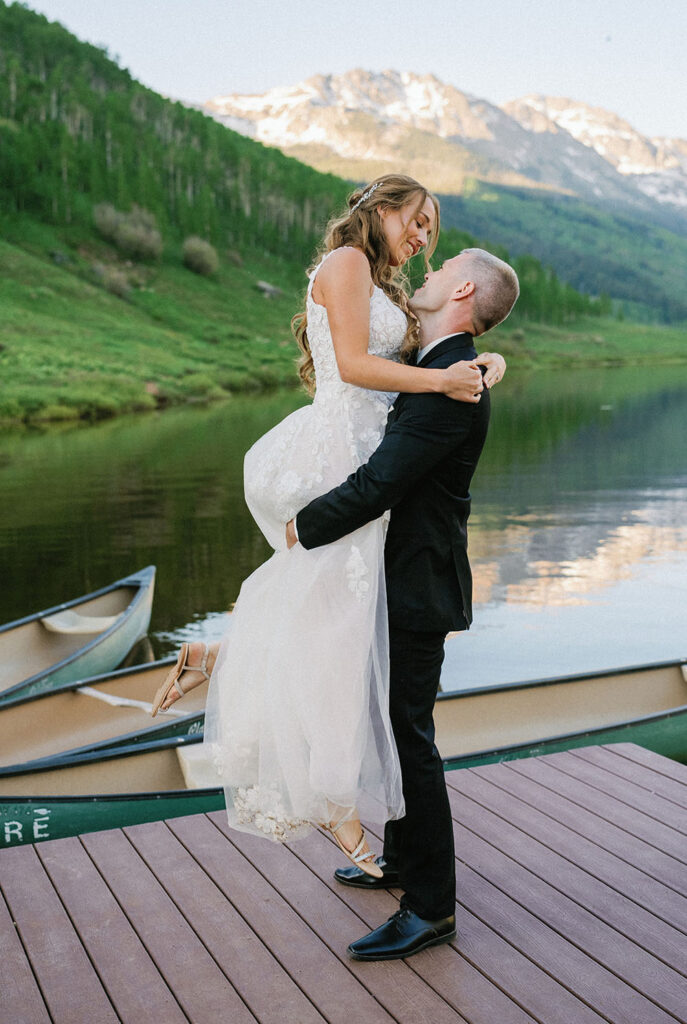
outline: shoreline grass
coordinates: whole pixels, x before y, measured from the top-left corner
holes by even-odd
[[[169,251],[162,263],[148,266],[119,261],[110,246],[89,236],[65,240],[64,232],[33,222],[18,242],[0,241],[0,425],[103,418],[187,403],[207,403],[237,394],[299,385],[295,367],[298,352],[290,331],[290,318],[301,306],[306,279],[301,269],[286,261],[224,253],[218,273],[204,278],[182,267],[181,252]],[[515,317],[484,338],[479,348],[501,351],[514,369],[687,363],[687,328],[622,323],[611,319],[589,318],[561,327],[520,321]],[[108,293],[94,268],[105,265],[118,267],[133,281],[126,299]],[[280,289],[277,297],[265,298],[256,285],[263,279]]]

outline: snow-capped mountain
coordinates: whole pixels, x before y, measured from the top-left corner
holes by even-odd
[[[673,203],[687,208],[687,140],[644,136],[616,114],[565,98],[553,98],[540,95],[530,95],[503,105],[503,109],[531,132],[538,133],[564,131],[585,146],[594,150],[621,174],[632,181],[639,190],[661,202]]]
[[[616,115],[569,100],[530,95],[500,107],[444,83],[434,76],[392,71],[373,73],[358,69],[342,75],[318,75],[290,87],[275,88],[262,95],[228,95],[215,97],[204,105],[204,110],[233,129],[281,149],[316,167],[360,180],[400,165],[440,192],[460,191],[466,175],[494,182],[560,190],[603,204],[650,212],[658,207],[687,215],[687,141],[676,139],[647,139]]]

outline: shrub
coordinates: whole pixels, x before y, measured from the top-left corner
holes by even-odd
[[[115,295],[121,298],[126,298],[129,292],[130,288],[128,277],[124,272],[117,268],[108,266],[102,269],[102,283],[106,290]]]
[[[214,247],[209,243],[197,236],[190,236],[183,242],[183,261],[186,267],[196,273],[207,276],[215,273],[219,265],[218,255]]]
[[[144,223],[127,219],[119,224],[117,232],[115,243],[120,251],[132,259],[145,260],[155,260],[159,258],[162,252],[162,242],[161,235],[155,228],[151,228]]]
[[[121,252],[133,259],[148,260],[156,260],[161,256],[163,246],[161,234],[157,229],[154,216],[148,211],[135,205],[129,213],[119,212],[109,203],[97,204],[93,211],[96,228],[103,238],[115,245]]]
[[[111,204],[107,203],[101,203],[94,207],[93,213],[95,226],[100,235],[107,240],[114,243],[116,234],[116,230],[121,216]]]

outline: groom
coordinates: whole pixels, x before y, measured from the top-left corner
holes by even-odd
[[[455,401],[441,394],[401,394],[390,412],[385,437],[368,462],[339,486],[308,504],[287,527],[287,544],[301,543],[307,550],[335,541],[392,509],[385,548],[390,644],[390,715],[401,764],[406,817],[386,823],[383,858],[377,860],[385,875],[379,880],[354,867],[335,871],[336,878],[344,884],[370,889],[399,885],[404,891],[399,910],[385,923],[347,948],[354,959],[381,960],[402,958],[455,937],[455,869],[452,821],[441,758],[434,743],[433,705],[439,686],[445,636],[450,631],[470,628],[472,580],[467,554],[467,521],[470,509],[469,486],[486,438],[490,408],[489,391],[484,391],[477,403]],[[482,249],[466,249],[429,274],[410,302],[421,324],[421,346],[417,361],[422,367],[444,368],[455,362],[476,358],[473,339],[506,319],[518,295],[518,280],[510,266]]]

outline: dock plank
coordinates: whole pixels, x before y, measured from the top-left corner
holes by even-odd
[[[535,842],[530,837],[485,807],[484,800],[477,806],[462,794],[452,794],[452,807],[460,824],[460,849],[463,857],[488,880],[538,917],[544,923],[631,987],[636,988],[669,1012],[680,1011],[684,1004],[685,936],[656,919],[585,873],[556,853]],[[669,959],[676,967],[668,966],[660,959]]]
[[[687,764],[666,757],[633,743],[620,743],[609,745],[604,745],[604,749],[610,750],[617,755],[642,764],[658,774],[665,775],[687,786]]]
[[[69,918],[33,847],[18,847],[5,850],[0,858],[0,884],[50,1015],[54,1024],[116,1024],[118,1018]],[[78,986],[73,983],[76,976],[83,980]]]
[[[362,892],[337,886],[339,893],[328,885],[313,868],[318,861],[324,873],[331,875],[336,867],[346,863],[337,847],[320,835],[314,835],[307,840],[307,849],[300,849],[305,843],[293,844],[289,860],[282,856],[279,848],[256,837],[237,834],[227,829],[225,822],[221,822],[222,832],[265,874],[304,921],[317,930],[334,954],[343,961],[394,1018],[404,1014],[420,1024],[457,1024],[465,1020],[412,969],[412,965],[389,963],[369,964],[347,959],[346,943],[362,936],[372,927],[359,913],[360,898],[355,908],[347,897],[350,891],[366,897],[367,911],[375,926],[388,918],[398,907],[398,902],[383,891]],[[442,949],[428,950],[428,961],[443,953]]]
[[[50,1018],[39,988],[26,956],[4,898],[0,892],[0,988],[2,1013],[5,1020],[14,1024],[50,1024]]]
[[[464,906],[457,906],[457,938],[452,944],[432,950],[432,958],[411,959],[407,962],[434,986],[447,1000],[456,1003],[471,1021],[493,1024],[495,1019],[504,1024],[508,1021],[541,1020],[545,1016],[547,1024],[570,1024],[571,1019],[582,1024],[598,1023],[601,1018],[537,965],[504,940]],[[398,900],[390,893],[385,911],[388,916],[398,907]],[[375,916],[367,911],[369,927],[374,927],[384,919],[384,914]],[[365,914],[366,892],[357,896],[361,915]],[[459,965],[449,958],[449,948],[460,956]],[[350,896],[346,893],[346,901],[352,903],[357,899],[352,889]],[[381,845],[381,835],[376,839]]]
[[[548,762],[575,778],[580,779],[601,792],[611,796],[633,808],[643,811],[648,816],[671,828],[682,835],[687,837],[687,813],[675,803],[647,791],[645,787],[637,786],[632,780],[620,777],[616,774],[608,771],[586,759],[576,756],[570,750],[546,756]]]
[[[649,793],[657,795],[676,804],[687,811],[687,790],[683,783],[653,770],[648,766],[627,758],[621,758],[612,747],[599,747],[582,748],[573,752],[578,757],[607,770],[626,781],[630,781],[643,788]]]
[[[187,1019],[113,895],[77,837],[55,840],[37,845],[36,852],[70,916],[71,920],[120,1019],[133,1024],[185,1024]],[[136,985],[131,984],[132,976],[136,978]]]
[[[203,851],[198,850],[195,858],[164,822],[135,825],[124,832],[206,947],[213,950],[217,962],[256,1018],[265,1024],[282,1024],[286,1020],[297,1021],[301,1024],[321,1024],[325,1019],[305,996],[257,934],[249,927],[230,901],[205,870],[202,859]]]
[[[590,1011],[606,1020],[631,1022],[635,1024],[674,1024],[675,1017],[654,1004],[640,992],[632,988],[553,927],[563,923],[553,919],[546,906],[524,907],[509,894],[509,884],[497,885],[489,881],[495,851],[484,849],[474,868],[457,862],[457,901],[522,954],[535,963],[562,987],[570,991],[581,1002],[575,1015],[568,1015],[567,1021],[583,1021],[590,1019],[583,1011]],[[457,839],[468,845],[469,834],[459,829]],[[550,1005],[543,1018],[548,1024]],[[551,924],[544,923],[548,916]]]
[[[409,959],[407,964],[440,996],[456,1010],[464,1013],[472,1024],[492,1024],[495,1018],[501,1024],[524,1024],[534,1019],[525,1011],[493,981],[479,970],[467,957],[464,944],[465,933],[460,920],[457,924],[459,935],[457,942],[438,947],[420,961]],[[399,905],[400,889],[380,892],[381,899],[371,902],[369,892],[341,885],[334,878],[334,869],[343,865],[341,853],[329,837],[319,835],[308,851],[307,864],[327,886],[357,914],[368,929],[376,927],[397,910]],[[371,849],[382,850],[382,837],[368,828]],[[484,951],[489,937],[483,935],[481,947]],[[499,962],[499,950],[493,949],[495,962]],[[302,856],[296,844],[293,849],[296,856]]]
[[[302,990],[332,1024],[342,1024],[353,1019],[360,1024],[388,1024],[392,1018],[354,975],[351,969],[335,957],[319,933],[307,925],[256,866],[232,843],[228,841],[220,826],[226,825],[226,816],[222,811],[200,818],[181,818],[168,821],[169,828],[194,856],[198,856],[219,887],[254,931],[269,938],[270,949]],[[277,851],[289,864],[291,856],[286,848],[276,847]],[[339,934],[336,947],[345,949],[345,934]],[[256,839],[260,844],[271,848],[272,843]],[[314,906],[318,906],[317,897],[313,897]]]
[[[555,796],[558,795],[590,811],[600,819],[608,821],[616,827],[620,842],[628,833],[652,848],[668,855],[683,865],[687,865],[687,843],[682,835],[671,828],[649,817],[645,813],[599,791],[580,779],[576,779],[561,771],[550,762],[539,759],[522,759],[506,763],[510,772],[529,779]],[[502,785],[508,784],[504,778]]]
[[[454,785],[461,785],[461,791],[481,792],[485,801],[491,801],[491,810],[497,809],[500,819],[509,830],[514,828],[508,824],[508,815],[515,811],[519,832],[545,847],[549,847],[612,889],[623,893],[631,893],[631,900],[687,935],[687,898],[630,863],[611,853],[559,821],[511,795],[499,794],[498,786],[485,793],[489,778],[481,778],[470,771]],[[457,790],[452,788],[451,799],[454,807]],[[524,850],[530,845],[524,837],[522,844]]]
[[[600,870],[602,880],[614,878],[628,891],[624,875],[629,871],[634,902],[648,907],[641,897],[646,894],[641,885],[643,878],[648,879],[650,888],[647,898],[654,914],[667,903],[670,924],[687,933],[687,871],[685,865],[657,849],[613,827],[605,820],[568,801],[563,794],[552,794],[532,780],[512,771],[502,772],[496,775],[485,769],[472,769],[459,780],[460,792],[486,805],[496,814],[507,818],[516,801],[518,825],[532,837],[574,864],[596,875]],[[658,882],[658,888],[651,888],[651,882]]]
[[[397,910],[400,890],[365,891],[339,885],[332,873],[344,860],[330,837],[318,832],[286,847],[231,830],[222,811],[0,850],[0,1020],[9,1024],[91,1024],[112,1020],[127,1024],[208,1024],[227,1019],[233,1024],[589,1024],[687,1024],[686,810],[687,770],[656,755],[622,744],[447,773],[456,842],[457,939],[404,961],[365,963],[348,959],[345,946]],[[374,828],[368,830],[373,847],[382,843]]]
[[[230,1019],[233,1024],[253,1024],[255,1018],[249,1011],[215,961],[140,857],[123,832],[115,830],[88,834],[82,837],[84,846],[121,906],[163,978],[173,990],[182,1009],[192,1024],[216,1024],[217,1019]]]

